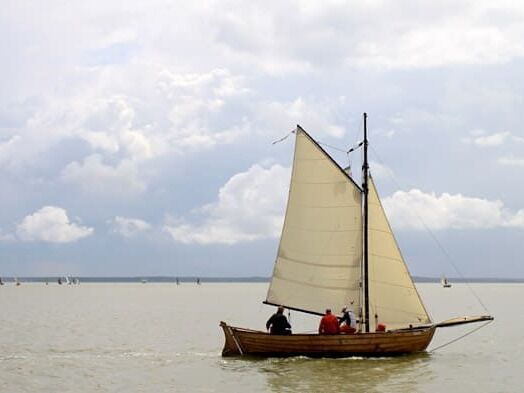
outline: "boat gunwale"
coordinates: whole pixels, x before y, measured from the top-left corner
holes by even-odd
[[[370,336],[373,337],[377,337],[381,335],[387,336],[393,334],[408,335],[409,333],[430,330],[437,327],[435,324],[388,330],[384,332],[362,332],[350,334],[345,333],[333,334],[305,333],[295,333],[283,335],[279,335],[268,333],[267,331],[257,330],[229,325],[225,322],[221,322],[220,326],[241,332],[255,334],[262,334],[267,336],[284,337],[298,337],[296,336],[305,337],[310,336],[331,337],[360,337],[365,338]]]

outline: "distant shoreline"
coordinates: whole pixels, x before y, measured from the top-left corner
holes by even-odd
[[[155,283],[176,283],[177,278],[180,283],[196,283],[197,279],[202,283],[263,283],[271,281],[269,277],[251,276],[253,277],[221,277],[189,276],[143,276],[121,277],[93,277],[71,276],[71,278],[78,278],[81,283],[138,283],[142,282]],[[487,278],[483,277],[471,278],[457,278],[449,277],[448,282],[453,283],[524,283],[524,278]],[[17,279],[22,282],[44,282],[57,283],[58,276],[26,277],[20,277]],[[416,283],[439,283],[441,278],[433,277],[428,277],[414,276],[413,279]],[[3,282],[15,282],[15,277],[1,276]]]

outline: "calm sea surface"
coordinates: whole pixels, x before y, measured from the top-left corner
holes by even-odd
[[[262,304],[268,286],[264,283],[180,284],[82,284],[75,286],[35,283],[25,283],[18,287],[10,283],[0,287],[0,392],[325,392],[524,392],[524,284],[471,284],[473,289],[496,319],[493,323],[460,341],[433,352],[431,350],[479,325],[440,329],[426,354],[396,358],[370,359],[351,358],[334,360],[304,358],[247,360],[234,358],[220,358],[224,335],[218,325],[221,319],[234,325],[262,329],[273,308]],[[455,284],[451,289],[445,289],[436,284],[418,284],[419,291],[433,319],[439,321],[455,316],[484,313],[465,284]],[[318,318],[291,313],[291,322],[295,332],[316,330]]]

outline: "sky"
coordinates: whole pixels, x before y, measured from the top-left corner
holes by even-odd
[[[0,14],[0,233],[0,276],[138,276],[143,275],[270,276],[274,262],[288,193],[293,137],[273,145],[300,124],[343,166],[351,164],[358,179],[361,153],[343,154],[362,139],[362,112],[368,112],[371,171],[410,271],[418,276],[524,277],[524,72],[524,5],[514,1],[274,1],[94,1],[5,1]]]

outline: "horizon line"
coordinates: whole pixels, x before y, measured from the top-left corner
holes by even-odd
[[[89,282],[111,282],[115,280],[122,282],[131,282],[144,280],[160,282],[176,282],[177,278],[181,282],[194,281],[198,279],[201,281],[216,282],[270,282],[271,276],[260,276],[256,275],[250,276],[213,276],[191,275],[182,276],[170,275],[134,275],[116,276],[66,275],[47,275],[45,276],[0,276],[5,281],[23,280],[37,282],[55,281],[59,278],[70,277]],[[453,283],[466,283],[470,282],[481,283],[499,282],[516,283],[524,283],[524,278],[492,277],[447,277],[448,282]],[[440,282],[441,277],[425,276],[412,276],[413,281],[422,283],[425,282]]]

